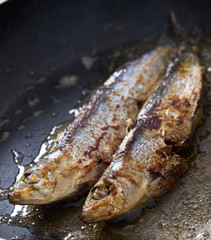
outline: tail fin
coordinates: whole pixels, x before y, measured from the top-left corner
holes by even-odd
[[[192,47],[198,43],[200,39],[202,32],[202,28],[198,26],[192,31],[188,31],[178,23],[175,15],[173,11],[172,10],[169,14],[167,22],[160,40],[161,43],[171,43],[171,44],[187,48]]]

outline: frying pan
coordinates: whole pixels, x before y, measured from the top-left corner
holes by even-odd
[[[210,1],[191,1],[139,0],[135,1],[111,0],[102,1],[96,0],[61,1],[49,0],[12,0],[0,5],[0,185],[1,189],[7,189],[14,183],[18,170],[12,151],[16,151],[20,153],[19,165],[27,165],[35,158],[43,141],[49,133],[53,126],[65,121],[73,119],[73,114],[69,114],[70,110],[77,107],[85,94],[89,95],[90,91],[105,80],[113,70],[128,60],[138,55],[144,50],[150,49],[155,39],[159,39],[166,21],[169,11],[173,10],[182,25],[189,29],[199,24],[204,28],[204,36],[211,35]],[[209,239],[210,214],[208,205],[210,198],[207,172],[210,155],[210,109],[208,104],[205,113],[207,114],[202,125],[198,128],[192,147],[195,154],[190,162],[190,169],[184,179],[171,191],[157,203],[152,202],[147,206],[154,209],[138,208],[124,218],[104,225],[86,225],[80,221],[79,216],[84,199],[74,202],[57,203],[51,206],[16,208],[3,198],[0,202],[0,237],[7,239],[143,239],[182,239],[188,238]],[[59,80],[65,76],[73,76],[78,80],[75,85],[67,87],[58,87]],[[88,70],[82,60],[86,55],[95,61],[92,68]],[[211,99],[208,83],[205,92],[205,102]],[[205,58],[210,59],[205,46],[204,51]],[[15,220],[9,219],[11,215],[16,216]]]

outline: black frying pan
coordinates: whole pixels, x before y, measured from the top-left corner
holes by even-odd
[[[38,152],[41,144],[53,126],[57,124],[73,118],[68,111],[77,106],[79,100],[83,99],[82,89],[92,89],[104,81],[115,68],[136,55],[139,55],[144,43],[147,49],[154,40],[159,38],[170,10],[174,10],[179,22],[187,28],[191,29],[198,24],[204,28],[204,36],[211,35],[210,1],[191,1],[139,0],[135,1],[113,0],[80,0],[76,1],[34,0],[12,0],[0,5],[0,182],[0,187],[4,189],[9,188],[14,182],[18,169],[12,155],[12,148],[24,154],[21,164],[26,166],[34,159]],[[0,218],[0,237],[8,239],[18,236],[22,236],[26,239],[39,239],[62,238],[70,233],[68,238],[84,239],[158,239],[166,234],[168,239],[175,239],[174,236],[186,236],[190,233],[185,222],[171,227],[161,223],[156,225],[157,220],[153,218],[154,213],[161,214],[164,222],[169,218],[169,222],[179,222],[178,219],[173,220],[174,214],[166,210],[166,218],[161,213],[166,209],[164,205],[171,206],[171,202],[180,192],[176,189],[165,197],[154,210],[149,210],[142,217],[143,209],[138,208],[126,219],[108,224],[101,230],[99,226],[92,226],[88,229],[79,219],[79,215],[83,200],[75,203],[64,203],[38,208],[37,215],[34,208],[27,222],[22,223],[15,221],[10,224],[3,220],[12,213],[14,207],[5,200],[0,201],[0,209],[2,218]],[[64,75],[77,75],[78,81],[76,85],[68,88],[56,88],[59,79]],[[98,57],[91,70],[87,70],[81,62],[81,58],[85,56]],[[192,180],[188,178],[177,186],[182,190],[184,184]],[[125,56],[126,49],[131,49],[132,54]],[[115,59],[111,57],[118,50],[119,54]],[[206,218],[201,226],[206,226]],[[202,214],[209,214],[202,211]]]

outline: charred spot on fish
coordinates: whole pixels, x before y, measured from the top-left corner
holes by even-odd
[[[97,162],[97,164],[99,164],[103,163],[103,160],[102,159],[98,159]]]
[[[110,192],[108,187],[97,187],[93,189],[92,192],[92,199],[97,200],[103,199],[104,198],[108,196],[109,194],[110,196]]]
[[[173,146],[172,149],[172,153],[180,153],[184,150],[185,146]]]
[[[170,104],[170,106],[172,106],[177,109],[179,109],[181,107],[189,107],[190,105],[190,104],[187,98],[182,99],[184,100],[178,98],[176,99],[174,99]]]
[[[156,180],[158,178],[162,177],[162,174],[159,172],[151,172],[150,170],[149,174],[150,172],[150,176],[152,179],[152,181]]]
[[[162,163],[164,164],[162,164],[158,162],[154,165],[152,165],[148,166],[147,171],[150,172],[160,172],[165,166],[165,162]]]
[[[25,172],[24,175],[25,178],[29,177],[31,174],[30,172]]]
[[[190,106],[190,105],[189,101],[185,98],[184,97],[184,102],[186,106]]]
[[[86,156],[88,152],[89,151],[84,151],[83,155],[84,154]]]
[[[171,154],[172,150],[172,146],[168,145],[167,146],[159,149],[155,151],[156,153],[157,154],[161,156],[162,158],[166,158]]]
[[[118,125],[108,125],[106,126],[101,128],[101,130],[103,130],[104,131],[110,129],[108,128],[112,128],[117,130],[121,127]]]
[[[174,99],[170,104],[170,106],[174,106],[175,108],[179,108],[181,106],[179,104],[180,100],[178,99]]]
[[[112,184],[107,178],[103,178],[103,182],[108,186],[111,184]]]
[[[142,101],[138,101],[137,103],[137,107],[139,111],[142,107],[143,105],[143,102]]]
[[[174,146],[175,145],[175,141],[170,139],[165,139],[164,141],[166,145],[170,146]]]
[[[89,149],[87,153],[88,157],[91,158],[92,157],[91,153],[94,151],[98,150],[99,146],[100,146],[100,142],[104,137],[107,133],[108,132],[104,132],[100,135],[101,136],[97,138],[95,142],[95,146],[89,146],[88,149]]]
[[[139,124],[142,128],[153,130],[151,129],[159,129],[159,128],[161,124],[161,119],[158,119],[160,118],[156,115],[146,115],[146,118],[144,118],[140,119]]]
[[[103,178],[103,181],[107,188],[109,189],[110,193],[112,193],[117,190],[116,189],[115,185],[106,178]]]
[[[179,124],[183,124],[184,121],[182,117],[180,115],[179,117],[178,115],[177,120]]]

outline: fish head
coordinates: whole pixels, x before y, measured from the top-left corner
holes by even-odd
[[[118,186],[118,183],[114,180],[116,179],[110,179],[104,178],[99,181],[92,189],[89,194],[83,207],[81,217],[83,221],[91,223],[92,222],[98,222],[108,220],[115,217],[115,218],[122,215],[125,210],[125,203],[127,198],[127,194],[125,190],[120,186]]]
[[[22,176],[14,185],[8,197],[9,197],[9,201],[13,204],[44,204],[49,202],[52,197],[52,192],[53,192],[56,185],[56,182],[53,175],[46,166],[42,165],[40,165],[37,167],[32,169],[25,172]]]

